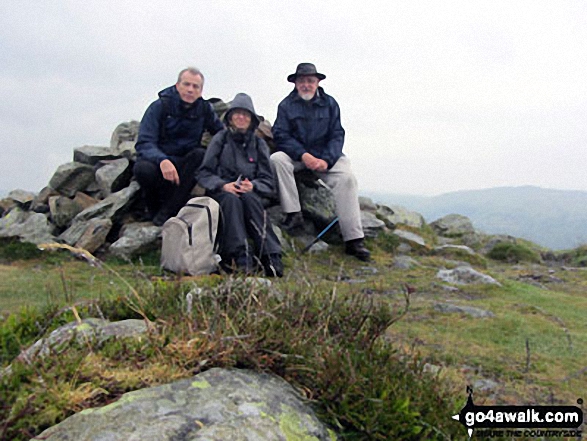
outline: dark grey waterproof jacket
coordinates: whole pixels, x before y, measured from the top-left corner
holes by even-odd
[[[269,149],[265,141],[254,134],[255,130],[259,123],[259,119],[254,111],[251,99],[245,94],[238,94],[232,102],[230,108],[224,117],[227,126],[231,111],[237,108],[243,108],[250,111],[253,115],[249,131],[243,136],[233,132],[232,129],[226,129],[214,136],[207,148],[205,156],[201,166],[196,175],[199,184],[212,194],[222,191],[222,187],[227,183],[236,181],[240,175],[243,179],[247,178],[253,183],[253,191],[261,196],[268,197],[274,195],[275,187],[269,157]]]
[[[307,102],[300,98],[295,89],[279,104],[275,123],[272,129],[273,136],[278,151],[282,151],[289,155],[293,160],[300,161],[303,154],[307,152],[318,158],[325,160],[330,170],[342,155],[345,133],[340,120],[340,109],[335,99],[325,93],[323,89],[319,86],[316,97]]]
[[[136,147],[137,154],[139,159],[144,159],[159,165],[161,161],[168,159],[172,160],[176,157],[183,157],[195,148],[200,147],[203,133],[207,129],[213,136],[225,127],[214,112],[211,105],[200,96],[188,110],[182,108],[180,96],[175,86],[171,86],[158,93],[160,98],[148,107],[141,122]],[[167,100],[165,106],[163,100]]]

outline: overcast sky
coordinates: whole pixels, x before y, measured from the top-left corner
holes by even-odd
[[[234,1],[58,0],[3,0],[0,4],[0,106],[1,190],[24,189],[37,192],[47,185],[56,167],[73,159],[73,149],[83,145],[109,145],[112,132],[123,121],[139,119],[160,90],[175,83],[178,71],[189,65],[198,66],[206,76],[204,97],[231,100],[238,91],[251,94],[257,111],[273,123],[278,103],[293,87],[286,79],[299,62],[313,62],[327,77],[320,85],[339,102],[346,134],[345,152],[350,158],[362,190],[431,195],[457,190],[526,185],[587,191],[587,3],[583,0],[432,1],[260,0]]]

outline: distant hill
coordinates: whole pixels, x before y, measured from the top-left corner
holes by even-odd
[[[507,234],[526,239],[554,250],[574,248],[587,242],[587,192],[547,189],[531,186],[503,187],[480,190],[458,191],[431,197],[367,192],[361,192],[377,202],[387,205],[401,205],[422,214],[428,223],[448,214],[456,213],[469,217],[477,229],[489,234]]]

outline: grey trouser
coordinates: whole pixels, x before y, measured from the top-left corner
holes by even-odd
[[[329,186],[334,196],[336,207],[336,213],[339,218],[339,223],[344,242],[364,237],[361,221],[358,197],[358,183],[351,170],[350,160],[343,155],[330,170],[323,172],[313,172]],[[277,179],[281,205],[283,213],[290,213],[302,211],[294,176],[294,172],[305,168],[304,163],[291,159],[285,152],[276,152],[270,156],[273,171]]]

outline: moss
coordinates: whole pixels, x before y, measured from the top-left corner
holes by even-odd
[[[195,388],[202,389],[206,389],[211,387],[211,385],[205,380],[199,380],[191,383],[191,386]]]
[[[538,263],[541,261],[541,257],[537,252],[526,246],[521,244],[507,243],[502,242],[495,245],[487,255],[489,258],[510,263],[516,263],[524,261],[527,262]]]
[[[282,405],[282,411],[279,422],[279,427],[284,434],[287,441],[319,441],[315,436],[308,435],[307,431],[303,426],[302,422],[295,411],[287,406]]]

